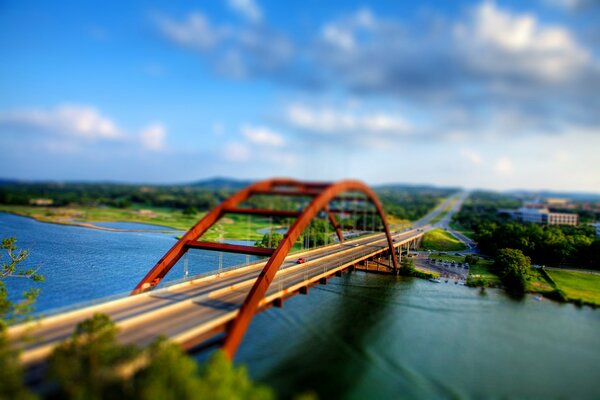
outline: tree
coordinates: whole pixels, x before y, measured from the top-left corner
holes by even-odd
[[[471,254],[467,254],[464,258],[464,262],[469,264],[470,265],[476,265],[479,259],[477,256]]]
[[[182,214],[187,217],[194,217],[199,212],[195,207],[189,206],[182,211]]]
[[[80,323],[71,338],[56,348],[50,359],[49,376],[57,386],[57,390],[52,395],[58,398],[71,399],[94,399],[115,398],[180,400],[209,399],[271,399],[275,396],[269,388],[252,383],[244,367],[237,367],[220,351],[213,354],[200,373],[196,361],[186,355],[179,346],[160,338],[146,348],[120,344],[117,339],[118,329],[107,315],[97,314],[91,318]]]
[[[271,229],[270,233],[266,233],[260,241],[256,241],[254,245],[255,247],[268,248],[274,248],[278,247],[280,243],[283,239],[283,235],[274,231],[275,230]]]
[[[26,388],[23,383],[23,371],[18,358],[19,352],[11,348],[7,333],[8,325],[16,320],[27,316],[31,310],[40,289],[31,288],[23,294],[23,298],[20,302],[14,303],[8,299],[8,291],[3,280],[14,277],[30,279],[36,282],[42,282],[44,278],[32,269],[21,269],[20,264],[28,257],[28,252],[24,250],[18,250],[16,246],[16,238],[3,238],[0,249],[0,260],[6,253],[8,260],[2,262],[0,272],[0,369],[2,376],[0,380],[0,399],[25,399],[36,398]]]
[[[164,399],[193,399],[199,397],[202,393],[202,386],[197,378],[198,370],[197,363],[182,352],[181,348],[161,338],[152,344],[147,350],[148,356],[150,360],[149,364],[135,375],[133,381],[134,385],[134,399]]]
[[[133,346],[121,345],[117,340],[118,329],[108,316],[103,314],[96,314],[92,317],[78,324],[71,338],[60,344],[54,351],[49,360],[48,376],[58,384],[57,397],[68,399],[101,399],[114,397],[121,398],[125,391],[125,382],[121,373],[123,367],[130,363],[140,354],[140,350]]]
[[[498,251],[498,253],[495,260],[494,267],[498,275],[507,289],[515,293],[524,293],[526,288],[526,282],[529,275],[531,265],[531,261],[529,257],[525,256],[521,250],[506,248]]]

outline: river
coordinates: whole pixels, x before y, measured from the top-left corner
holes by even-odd
[[[471,398],[600,398],[598,367],[600,360],[600,311],[547,301],[538,301],[529,296],[521,300],[512,299],[500,290],[488,290],[482,295],[478,290],[456,285],[357,272],[329,280],[329,284],[312,288],[307,296],[297,296],[285,302],[283,309],[271,309],[255,316],[235,361],[245,363],[254,378],[274,387],[284,399],[311,389],[324,399]],[[111,232],[41,223],[25,218],[0,213],[0,236],[15,235],[21,247],[30,249],[29,264],[42,266],[40,271],[46,278],[36,309],[41,311],[129,291],[174,242],[173,234]],[[217,268],[218,255],[201,253],[189,259],[190,273],[198,273]],[[223,266],[245,262],[245,256],[223,256]],[[24,280],[9,281],[9,290],[19,291],[31,283]],[[184,275],[179,265],[168,278],[177,279]]]

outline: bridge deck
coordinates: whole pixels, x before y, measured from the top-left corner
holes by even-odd
[[[120,331],[118,339],[124,343],[147,344],[163,334],[186,348],[190,348],[224,330],[228,323],[234,318],[265,263],[260,262],[242,268],[174,285],[161,289],[96,305],[46,318],[34,322],[14,326],[9,329],[9,336],[22,351],[21,358],[24,365],[32,365],[45,359],[59,342],[69,337],[78,323],[96,313],[107,313],[117,324]],[[319,281],[387,250],[387,243],[383,234],[374,235],[288,256],[259,306],[263,308],[295,294]],[[394,247],[404,245],[422,236],[425,229],[415,229],[394,234]],[[33,341],[22,342],[19,338],[26,332]],[[297,264],[296,260],[301,256],[308,260],[303,264]]]

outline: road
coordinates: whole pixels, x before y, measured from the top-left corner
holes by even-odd
[[[14,326],[9,329],[9,338],[21,351],[21,360],[26,365],[34,365],[44,360],[56,345],[70,336],[78,323],[97,313],[108,314],[119,328],[119,340],[124,343],[148,344],[163,334],[186,348],[190,348],[224,330],[228,322],[234,318],[267,260],[210,276],[202,277],[134,296],[117,299]],[[369,236],[294,254],[286,258],[259,307],[266,307],[303,290],[366,259],[386,251],[387,243],[384,234],[374,234]],[[426,223],[445,207],[445,201],[425,218],[417,222],[416,227],[405,231],[393,233],[394,247],[404,245],[419,238],[432,227]],[[295,263],[300,256],[307,261],[302,264]],[[34,340],[22,341],[23,334]]]
[[[124,343],[136,343],[142,345],[149,343],[161,335],[169,337],[174,341],[189,347],[220,330],[236,315],[248,292],[265,263],[261,262],[246,267],[182,283],[139,295],[127,297],[45,318],[35,322],[14,326],[9,329],[9,336],[23,351],[20,359],[27,365],[41,361],[50,353],[56,344],[65,339],[72,333],[77,323],[97,313],[108,314],[120,329],[119,340]],[[277,298],[282,298],[322,278],[354,264],[359,260],[384,251],[387,247],[387,242],[383,234],[374,235],[294,255],[287,258],[271,285],[262,304],[267,305]],[[423,230],[413,230],[394,234],[394,238],[398,244],[422,235]],[[26,331],[33,342],[19,340]],[[299,255],[308,260],[303,264],[295,264]]]

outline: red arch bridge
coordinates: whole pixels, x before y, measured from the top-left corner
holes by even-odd
[[[361,181],[349,180],[332,183],[304,182],[288,179],[273,179],[255,183],[234,194],[209,212],[180,239],[158,262],[138,284],[130,295],[46,317],[39,320],[12,326],[8,335],[21,350],[21,361],[28,366],[39,364],[47,357],[55,346],[71,334],[78,323],[96,313],[107,313],[120,327],[119,339],[125,343],[147,344],[164,334],[188,350],[216,343],[220,344],[229,356],[233,357],[253,316],[258,312],[272,306],[281,307],[286,299],[297,294],[308,294],[309,288],[318,284],[326,284],[330,277],[358,269],[397,274],[402,253],[418,246],[428,226],[395,232],[390,231],[383,209],[375,193]],[[201,238],[224,217],[231,214],[266,217],[270,220],[293,221],[277,247],[266,248],[205,241]],[[160,285],[161,281],[176,263],[188,252],[196,249],[245,254],[264,257],[255,262],[188,279],[169,285]],[[297,242],[316,219],[326,220],[337,237],[331,244],[312,248],[308,247],[290,254]],[[281,204],[304,204],[298,209],[257,208],[255,204],[264,204],[274,197],[283,198],[295,197],[296,201],[276,203]],[[348,238],[350,231],[372,231],[353,239]],[[24,341],[20,339],[25,332],[31,340]]]

